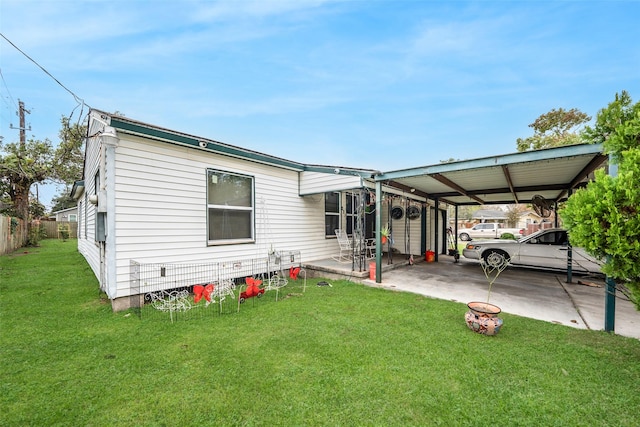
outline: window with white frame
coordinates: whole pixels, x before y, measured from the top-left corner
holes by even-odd
[[[357,224],[358,214],[358,206],[360,203],[360,195],[353,193],[346,193],[346,230],[347,234],[351,236],[354,232]]]
[[[209,244],[225,244],[254,242],[254,177],[215,170],[207,170],[207,220],[208,240]]]
[[[335,236],[335,230],[340,228],[340,193],[336,192],[326,192],[325,195],[325,236],[330,237]]]

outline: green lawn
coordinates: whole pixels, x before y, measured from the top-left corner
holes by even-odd
[[[113,313],[73,241],[44,240],[41,248],[27,248],[0,259],[0,426],[226,425],[271,426],[331,425],[336,426],[478,425],[483,426],[637,426],[640,419],[640,341],[595,331],[580,330],[505,314],[503,331],[493,338],[472,333],[464,324],[465,305],[416,295],[386,291],[346,281],[331,281],[333,287],[320,287],[311,278],[303,295],[300,280],[285,287],[277,303],[271,291],[260,300],[248,300],[237,313],[197,317],[171,323],[167,317],[138,315],[133,312]]]

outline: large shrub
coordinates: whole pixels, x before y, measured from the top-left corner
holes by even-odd
[[[603,272],[628,289],[636,307],[640,310],[640,190],[640,107],[640,103],[633,104],[627,93],[623,92],[606,108],[599,111],[595,128],[587,128],[585,136],[595,142],[604,141],[604,151],[613,159],[610,168],[617,168],[617,174],[609,175],[602,170],[596,171],[595,180],[589,183],[586,187],[575,192],[568,200],[560,214],[569,232],[572,244],[583,247],[594,256],[608,260],[603,267]]]

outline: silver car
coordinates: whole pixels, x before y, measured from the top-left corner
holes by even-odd
[[[512,265],[516,265],[567,270],[568,238],[566,230],[554,228],[542,230],[517,240],[491,240],[468,243],[463,251],[464,258],[477,259],[483,259],[488,262],[498,255],[505,257]],[[572,271],[580,272],[601,273],[601,262],[590,255],[580,248],[572,247]]]

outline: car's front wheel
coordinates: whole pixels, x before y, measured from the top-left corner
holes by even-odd
[[[491,249],[486,251],[481,255],[485,263],[492,267],[499,267],[508,264],[510,261],[510,256],[505,251],[499,250]]]
[[[461,233],[459,236],[460,240],[463,241],[469,241],[471,240],[469,234],[465,233]]]

